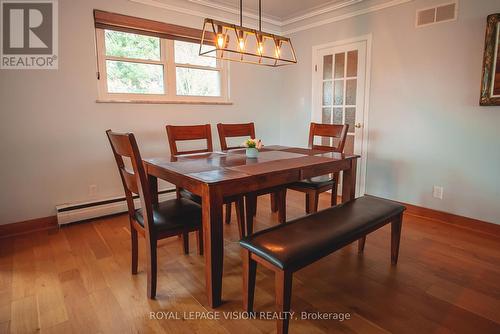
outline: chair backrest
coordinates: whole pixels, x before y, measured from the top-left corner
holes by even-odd
[[[311,122],[310,126],[309,139],[309,148],[321,150],[334,152],[338,152],[342,153],[344,149],[345,143],[347,138],[348,128],[348,124],[325,124],[315,123]],[[314,144],[314,136],[334,138],[333,139],[334,146],[318,145]]]
[[[123,184],[127,202],[129,215],[134,218],[135,210],[133,195],[135,194],[139,195],[141,202],[141,206],[143,210],[144,226],[146,231],[150,231],[150,224],[153,220],[152,199],[147,176],[144,167],[140,153],[133,133],[117,133],[107,130],[106,133],[111,145],[112,149]],[[124,157],[129,158],[132,166],[132,172],[125,167]]]
[[[211,130],[210,124],[206,124],[204,125],[196,125],[180,126],[166,125],[166,129],[170,148],[172,155],[188,154],[197,153],[212,152],[213,148]],[[205,139],[207,144],[206,148],[202,149],[183,151],[178,150],[177,141],[199,140],[201,139]]]
[[[253,121],[252,123],[234,124],[226,124],[218,123],[217,126],[221,147],[223,151],[230,149],[239,148],[238,146],[229,147],[226,140],[227,138],[236,137],[242,137],[247,136],[251,138],[251,139],[255,139],[255,127]]]

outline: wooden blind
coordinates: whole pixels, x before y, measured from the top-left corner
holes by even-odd
[[[199,43],[202,35],[202,30],[193,28],[146,19],[109,12],[98,10],[94,10],[94,19],[96,28],[106,29],[151,36],[168,39]]]

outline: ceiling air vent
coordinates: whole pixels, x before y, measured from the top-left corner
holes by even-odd
[[[456,20],[457,16],[457,2],[452,3],[444,4],[434,7],[417,10],[416,21],[416,26],[421,27],[430,25],[438,23],[446,22]]]

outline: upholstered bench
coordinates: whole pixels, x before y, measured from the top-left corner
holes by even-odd
[[[369,196],[364,196],[343,204],[314,213],[254,234],[241,240],[243,263],[243,306],[246,311],[252,312],[255,286],[256,267],[258,262],[275,272],[276,296],[277,311],[281,313],[277,325],[277,333],[287,333],[288,329],[292,281],[292,273],[310,264],[355,241],[360,240],[359,252],[363,252],[364,240],[365,236],[388,223],[392,223],[391,252],[392,264],[397,264],[403,212],[406,208],[398,203]]]

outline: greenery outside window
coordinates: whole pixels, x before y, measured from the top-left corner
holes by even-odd
[[[195,43],[118,31],[96,28],[99,75],[99,101],[134,102],[181,103],[228,103],[228,76],[226,66],[222,61],[212,58],[199,56],[199,44]]]

